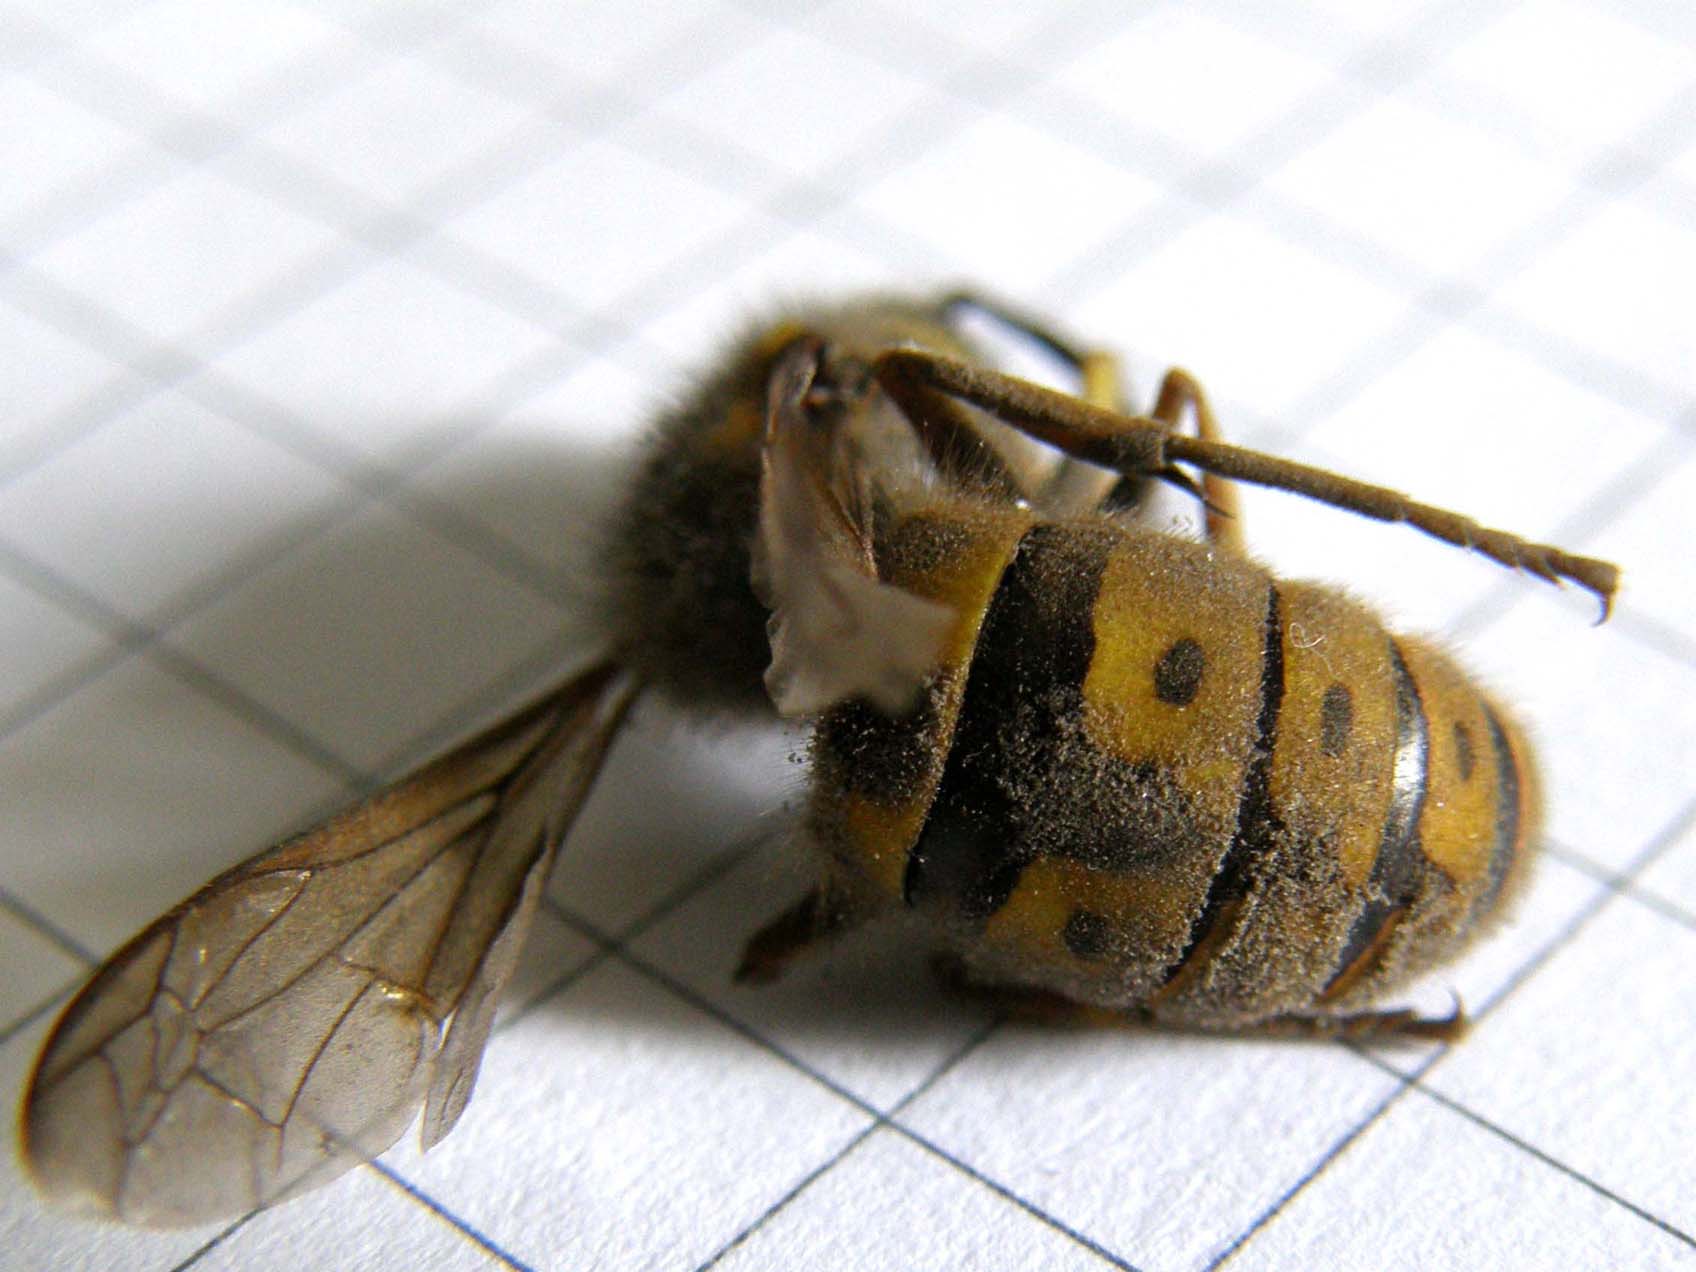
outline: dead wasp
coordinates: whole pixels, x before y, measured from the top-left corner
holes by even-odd
[[[1530,752],[1513,721],[1430,644],[1390,635],[1371,612],[1330,588],[1276,579],[1245,555],[1233,481],[1282,487],[1376,519],[1401,521],[1549,580],[1568,578],[1610,602],[1618,572],[1367,484],[1224,444],[1198,384],[1172,370],[1148,416],[1126,415],[1114,362],[982,298],[958,292],[929,303],[879,298],[800,313],[745,340],[687,405],[665,418],[611,536],[610,653],[513,718],[321,825],[225,873],[123,946],[66,1008],[36,1064],[23,1113],[24,1157],[49,1197],[137,1224],[187,1224],[247,1211],[317,1184],[390,1146],[420,1109],[426,1148],[451,1130],[469,1098],[493,1017],[555,854],[637,693],[648,686],[695,708],[765,709],[814,718],[811,789],[801,832],[818,850],[823,882],[749,941],[740,975],[758,980],[887,906],[918,910],[974,985],[1012,1004],[1210,1029],[1444,1035],[1458,1024],[1369,1006],[1463,946],[1497,914],[1528,866],[1539,808]],[[999,324],[1069,363],[1081,386],[1073,397],[988,369],[965,336],[964,313]],[[1148,525],[1144,498],[1154,481],[1175,483],[1203,501],[1202,541]]]

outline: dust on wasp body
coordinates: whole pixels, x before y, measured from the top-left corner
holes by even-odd
[[[468,1101],[494,1014],[553,859],[637,694],[650,688],[694,709],[775,711],[813,719],[810,796],[797,833],[820,861],[820,884],[750,939],[739,976],[762,981],[879,911],[906,906],[925,917],[965,983],[1016,1010],[1223,1030],[1451,1036],[1462,1022],[1371,1006],[1463,947],[1503,911],[1532,856],[1539,804],[1533,759],[1514,720],[1429,643],[1390,634],[1369,610],[1329,587],[1277,579],[1246,556],[1234,482],[1278,486],[1369,517],[1403,522],[1549,580],[1572,579],[1610,602],[1617,571],[1371,485],[1225,444],[1198,383],[1172,370],[1147,415],[1127,414],[1114,360],[973,293],[927,300],[874,298],[798,312],[742,341],[685,405],[664,418],[609,538],[607,653],[509,720],[323,824],[224,873],[122,947],[69,1004],[40,1055],[23,1108],[24,1157],[48,1197],[131,1223],[173,1226],[235,1214],[291,1196],[385,1150],[420,1110],[426,1148],[451,1130]],[[1075,397],[996,372],[974,350],[961,318],[971,311],[1056,354],[1078,378]],[[1200,540],[1151,524],[1145,496],[1162,481],[1201,500]]]

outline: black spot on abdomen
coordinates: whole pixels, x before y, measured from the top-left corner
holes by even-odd
[[[1184,636],[1172,644],[1156,663],[1153,675],[1155,694],[1159,700],[1174,706],[1187,706],[1197,695],[1205,669],[1206,659],[1202,646],[1192,638]]]
[[[1457,768],[1461,782],[1470,781],[1475,765],[1475,756],[1470,734],[1465,725],[1457,720],[1453,726],[1453,733],[1456,756]]]
[[[1104,916],[1089,910],[1079,909],[1073,911],[1063,928],[1062,939],[1068,950],[1078,959],[1088,961],[1098,959],[1106,953],[1110,937],[1110,924]]]
[[[1340,683],[1333,683],[1326,689],[1322,699],[1320,711],[1320,747],[1323,754],[1334,758],[1341,755],[1347,746],[1353,723],[1352,696],[1348,688]]]

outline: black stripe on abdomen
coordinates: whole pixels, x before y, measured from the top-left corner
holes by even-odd
[[[948,758],[924,827],[909,852],[903,890],[907,905],[940,907],[969,922],[980,922],[1005,904],[1034,852],[1024,826],[1025,812],[1009,793],[1004,777],[1011,763],[1037,768],[1082,715],[1084,681],[1095,651],[1094,609],[1112,540],[1065,526],[1044,523],[1025,532],[991,599],[978,637]],[[1009,743],[1018,744],[1017,761],[1009,752]]]
[[[1256,736],[1241,786],[1234,834],[1213,878],[1202,907],[1192,923],[1184,949],[1164,974],[1162,986],[1170,986],[1193,961],[1205,959],[1235,931],[1237,913],[1256,879],[1260,862],[1276,845],[1282,825],[1274,807],[1270,790],[1271,766],[1285,686],[1281,597],[1275,581],[1270,587],[1264,626],[1263,659]]]
[[[1385,825],[1367,887],[1367,900],[1351,926],[1336,964],[1336,971],[1320,995],[1321,1001],[1340,997],[1377,966],[1396,924],[1417,896],[1427,863],[1417,831],[1428,789],[1430,741],[1428,720],[1415,682],[1397,643],[1390,639],[1390,664],[1394,680],[1396,739],[1392,760],[1391,797]]]

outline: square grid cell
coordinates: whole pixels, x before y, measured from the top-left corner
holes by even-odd
[[[12,483],[0,519],[0,535],[48,568],[131,618],[145,618],[182,604],[196,591],[204,591],[279,537],[300,531],[349,499],[351,491],[332,476],[175,393],[156,396],[60,451]],[[204,477],[209,465],[222,467],[228,476],[215,492],[207,492]]]
[[[80,51],[145,79],[162,94],[162,101],[189,103],[207,110],[228,105],[241,91],[327,43],[345,39],[335,24],[299,5],[261,2],[238,13],[208,0],[161,0],[136,7],[133,13],[116,22],[97,24],[82,41]]]
[[[1509,1141],[1420,1093],[1401,1102],[1348,1149],[1315,1184],[1231,1263],[1232,1268],[1275,1269],[1302,1262],[1309,1250],[1325,1249],[1338,1267],[1417,1268],[1476,1265],[1516,1266],[1527,1249],[1548,1249],[1551,1229],[1570,1234],[1561,1247],[1561,1260],[1577,1267],[1678,1267],[1688,1258],[1688,1249],[1666,1233],[1648,1232],[1631,1212]],[[1455,1144],[1456,1155],[1431,1153],[1431,1144]],[[1378,1199],[1372,1206],[1357,1203],[1362,1194]]]
[[[1453,643],[1530,727],[1543,757],[1551,858],[1494,939],[1410,995],[1436,1013],[1457,993],[1483,1020],[1465,1044],[1372,1049],[1010,1026],[931,981],[923,932],[883,924],[768,990],[728,984],[745,938],[806,887],[807,863],[788,849],[804,794],[803,735],[686,727],[666,704],[643,705],[573,829],[461,1126],[428,1156],[414,1138],[312,1197],[225,1225],[148,1235],[65,1217],[33,1196],[14,1153],[0,1167],[0,1223],[21,1266],[295,1267],[304,1259],[446,1267],[766,1267],[822,1257],[839,1267],[1479,1266],[1496,1260],[1696,1266],[1688,1171],[1688,1067],[1696,674],[1685,529],[1696,488],[1689,375],[1696,45],[1646,3],[1448,4],[951,5],[922,13],[831,3],[363,6],[280,0],[235,10],[192,0],[117,1],[1,13],[0,110],[8,182],[0,201],[0,601],[0,786],[8,795],[0,889],[0,1081],[15,1094],[74,973],[219,869],[583,660],[603,637],[597,543],[648,412],[678,398],[721,337],[788,299],[975,280],[1128,357],[1141,393],[1175,361],[1209,384],[1230,432],[1626,565],[1619,620],[1596,632],[1588,606],[1411,536],[1273,493],[1247,501],[1247,537],[1283,568],[1336,578]]]
[[[1555,3],[1535,8],[1510,6],[1439,60],[1438,72],[1485,94],[1500,126],[1539,152],[1571,164],[1631,135],[1638,127],[1677,100],[1696,68],[1696,50],[1683,40],[1660,38],[1652,26],[1610,6]]]
[[[0,115],[10,122],[0,142],[0,159],[9,175],[0,203],[0,225],[9,227],[62,189],[85,181],[139,140],[118,122],[107,120],[23,76],[11,76],[6,81],[0,101]]]

